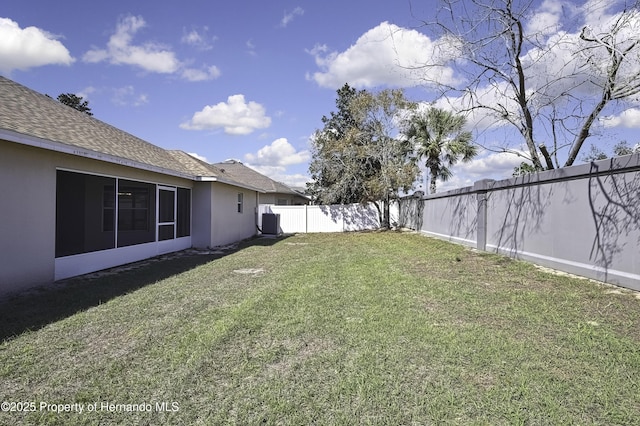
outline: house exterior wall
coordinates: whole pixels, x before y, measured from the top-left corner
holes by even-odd
[[[195,182],[192,199],[192,243],[194,247],[204,249],[212,246],[212,239],[213,233],[212,229],[213,189],[214,182]]]
[[[0,140],[0,193],[2,197],[0,204],[0,293],[6,293],[53,281],[54,273],[55,243],[55,211],[56,183],[54,166],[44,167],[52,161],[44,155],[44,151],[33,148],[28,148]]]
[[[0,193],[3,197],[0,206],[0,294],[8,293],[51,282],[61,277],[56,270],[56,262],[61,267],[73,271],[73,255],[61,261],[55,258],[56,220],[56,174],[59,169],[82,173],[102,175],[173,186],[192,188],[194,184],[191,180],[133,168],[0,140]],[[106,264],[96,263],[97,268],[114,266],[112,262],[126,263],[140,259],[133,246],[127,250],[115,249],[105,251],[105,258],[112,257]],[[165,242],[154,244],[153,250],[146,253],[155,253],[172,250],[176,246]],[[181,244],[191,246],[191,240],[181,239]],[[86,273],[87,261],[84,269],[78,269],[78,274]],[[115,256],[106,252],[119,252]]]
[[[207,213],[198,211],[198,230],[203,230],[202,236],[198,231],[197,246],[202,247],[213,247],[227,245],[256,235],[256,209],[258,208],[256,192],[218,182],[198,182],[197,192],[206,191],[207,184],[211,196],[202,203],[206,204],[210,213],[210,222],[205,224]],[[242,213],[238,213],[238,193],[242,194],[243,202]],[[202,239],[205,234],[208,241]],[[200,210],[201,206],[193,209]]]

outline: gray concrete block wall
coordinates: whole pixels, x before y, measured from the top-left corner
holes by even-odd
[[[475,186],[423,197],[424,207],[421,231],[426,234],[532,262],[560,270],[635,289],[640,291],[640,153],[566,168],[537,173],[500,181],[483,180],[476,182]]]

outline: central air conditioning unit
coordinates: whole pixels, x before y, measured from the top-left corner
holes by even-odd
[[[278,235],[280,228],[280,215],[272,213],[262,213],[262,233],[272,235]]]

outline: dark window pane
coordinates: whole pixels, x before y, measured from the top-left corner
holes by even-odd
[[[118,185],[118,247],[122,247],[127,246],[155,241],[155,185],[151,184],[125,180],[119,180]]]
[[[115,185],[105,185],[103,191],[103,231],[108,232],[113,232],[115,228]]]
[[[114,230],[115,214],[115,210],[113,209],[104,209],[103,212],[103,231],[108,232],[113,232]]]
[[[103,207],[106,208],[115,208],[115,189],[114,185],[105,185],[103,191]]]
[[[118,194],[118,231],[148,231],[150,220],[150,188],[144,186],[138,187],[121,185]],[[148,184],[139,184],[143,186]]]
[[[183,188],[178,188],[177,193],[177,237],[184,237],[190,235],[190,222],[191,214],[190,210],[191,206],[191,190]]]
[[[175,191],[161,190],[159,192],[159,223],[168,222],[175,222]]]
[[[175,238],[174,237],[174,225],[160,225],[159,228],[159,241],[167,240]]]

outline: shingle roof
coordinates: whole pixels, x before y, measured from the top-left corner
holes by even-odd
[[[4,77],[0,76],[0,97],[2,104],[0,111],[0,128],[10,130],[22,134],[126,159],[161,168],[183,172],[180,168],[176,169],[176,163],[173,158],[166,150],[65,105],[47,96],[43,95]]]
[[[247,182],[236,180],[214,165],[201,160],[183,151],[177,150],[169,150],[168,153],[186,170],[202,179],[203,178],[215,178],[216,181],[233,185],[261,192],[265,192],[252,182]]]
[[[238,182],[250,184],[268,193],[279,193],[297,195],[301,195],[301,194],[282,183],[276,181],[252,169],[238,161],[233,160],[229,160],[221,163],[214,163],[213,165],[223,172],[222,176],[228,176],[232,179]]]
[[[116,162],[134,167],[148,166],[163,173],[175,173],[181,176],[197,180],[205,178],[262,192],[261,186],[265,184],[272,193],[275,185],[269,183],[270,179],[245,167],[253,175],[240,171],[232,174],[224,172],[214,165],[206,163],[180,150],[166,150],[50,98],[0,75],[0,131],[5,131],[5,135],[14,133],[64,146],[67,151],[81,156],[86,152],[94,154],[93,158],[104,159],[101,154],[114,157]],[[46,149],[47,146],[37,145]]]
[[[217,177],[223,173],[214,166],[201,160],[200,160],[185,152],[180,150],[168,150],[169,155],[173,158],[176,163],[180,165],[182,168],[195,176],[206,177]]]

